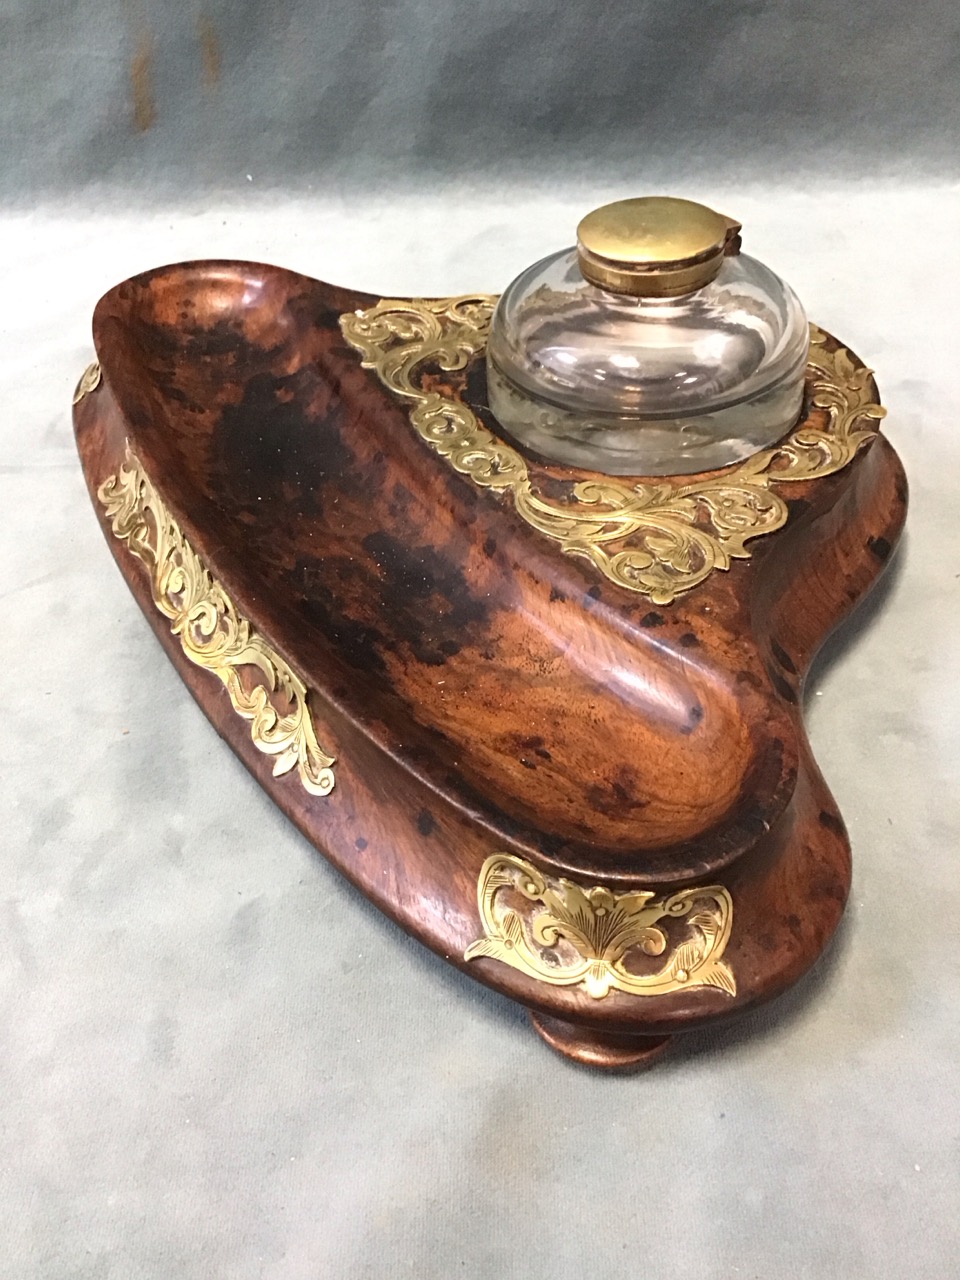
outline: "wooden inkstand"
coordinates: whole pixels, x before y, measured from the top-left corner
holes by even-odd
[[[577,248],[538,263],[497,297],[379,300],[261,264],[208,261],[165,267],[120,284],[100,301],[93,320],[97,356],[74,396],[77,442],[95,508],[122,573],[180,674],[215,727],[303,834],[382,910],[450,963],[528,1007],[537,1032],[562,1055],[603,1068],[639,1067],[655,1059],[675,1035],[729,1018],[789,988],[820,956],[840,920],[851,879],[846,828],[810,752],[801,715],[801,684],[819,644],[880,575],[904,523],[907,485],[897,456],[877,428],[882,414],[869,369],[832,337],[810,328],[788,287],[739,251],[739,226],[687,201],[636,200],[599,209],[581,223]]]

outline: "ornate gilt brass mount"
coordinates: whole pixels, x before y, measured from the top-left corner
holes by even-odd
[[[250,724],[250,737],[258,750],[272,757],[275,778],[296,769],[303,787],[313,795],[327,796],[334,787],[334,759],[318,746],[304,683],[240,613],[224,587],[213,578],[168,510],[134,454],[128,448],[124,464],[101,484],[97,492],[116,537],[125,542],[131,554],[147,565],[154,604],[169,621],[188,661],[214,674],[225,687],[235,712]],[[93,381],[88,370],[80,384],[88,383],[85,394],[99,383],[99,366],[90,366],[97,371]]]
[[[583,888],[568,878],[548,878],[528,861],[506,854],[495,854],[484,863],[478,883],[478,906],[485,933],[465,950],[466,961],[489,956],[545,984],[560,986],[582,986],[588,995],[600,1001],[614,989],[629,995],[651,997],[699,987],[714,987],[733,996],[737,990],[732,970],[722,959],[733,925],[733,902],[723,886],[693,887],[657,900],[653,891],[615,893],[604,887]],[[667,926],[681,920],[685,927],[680,938],[668,939]],[[660,960],[651,966],[650,957]]]
[[[788,519],[788,508],[778,486],[825,477],[843,468],[874,435],[885,410],[873,401],[870,390],[871,370],[856,366],[845,349],[828,350],[823,334],[813,326],[808,371],[811,409],[826,412],[825,425],[808,415],[779,447],[756,453],[741,464],[688,483],[673,480],[628,482],[602,477],[566,482],[564,499],[548,498],[526,458],[491,432],[461,396],[436,389],[425,375],[432,369],[457,373],[483,352],[497,297],[471,295],[437,300],[386,300],[341,318],[343,334],[388,390],[410,404],[410,421],[422,439],[455,469],[480,487],[509,495],[523,521],[559,545],[562,553],[588,560],[611,583],[665,605],[704,582],[715,570],[728,570],[733,560],[749,558],[748,540],[779,531]]]
[[[101,378],[101,369],[98,361],[93,361],[85,369],[76,387],[72,400],[74,406],[78,405],[84,398],[99,386]]]

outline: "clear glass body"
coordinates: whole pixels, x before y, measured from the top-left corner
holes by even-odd
[[[809,332],[804,310],[793,291],[761,262],[742,254],[725,258],[717,277],[699,290],[676,298],[634,297],[609,292],[587,282],[580,272],[576,249],[567,249],[531,266],[508,287],[497,306],[487,350],[489,398],[493,412],[518,443],[549,461],[615,475],[684,474],[724,467],[776,442],[796,423],[801,411]]]

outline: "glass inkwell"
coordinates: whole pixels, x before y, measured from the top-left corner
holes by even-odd
[[[617,475],[687,474],[722,468],[778,441],[799,420],[810,335],[806,316],[794,292],[764,264],[740,252],[740,224],[690,200],[647,196],[606,205],[587,215],[578,226],[576,246],[548,256],[521,273],[504,291],[493,319],[487,351],[489,402],[498,420],[521,446],[550,462]]]

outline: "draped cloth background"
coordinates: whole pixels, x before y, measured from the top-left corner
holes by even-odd
[[[955,4],[752,0],[590,3],[411,0],[361,4],[7,0],[0,15],[0,226],[4,307],[0,431],[0,695],[0,1275],[32,1280],[372,1277],[725,1277],[939,1279],[954,1274],[960,1238],[960,1020],[956,781],[960,754],[957,376],[960,200],[960,11]],[[792,994],[729,1030],[692,1038],[646,1077],[595,1077],[551,1056],[515,1008],[453,972],[369,908],[274,810],[212,731],[167,663],[112,564],[90,510],[70,434],[69,394],[91,354],[88,323],[95,300],[116,281],[159,262],[211,255],[269,260],[378,294],[443,294],[502,287],[525,263],[571,241],[578,216],[602,200],[657,190],[702,199],[743,220],[745,247],[791,280],[815,318],[873,364],[913,489],[907,540],[880,589],[829,646],[810,679],[806,709],[816,754],[852,831],[856,873],[847,919],[829,956]]]
[[[386,183],[414,190],[466,174],[497,183],[512,180],[564,187],[574,175],[646,189],[699,175],[738,181],[775,175],[795,186],[804,179],[873,179],[879,172],[956,172],[960,114],[960,13],[953,0],[861,0],[593,0],[588,5],[545,0],[393,0],[337,5],[325,0],[190,0],[167,4],[141,0],[5,0],[0,20],[3,78],[0,90],[0,194],[17,201],[43,194],[56,201],[84,189],[151,202],[162,193],[180,203],[187,193],[220,193],[246,181],[323,194],[344,183],[361,193]]]

